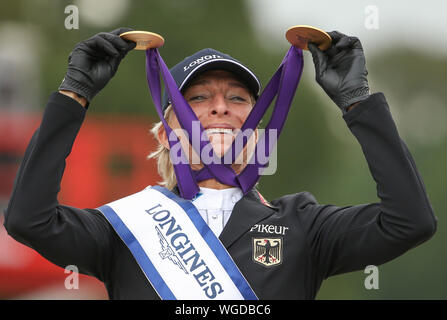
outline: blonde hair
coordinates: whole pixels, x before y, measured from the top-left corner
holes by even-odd
[[[147,159],[155,159],[157,162],[157,168],[160,175],[162,179],[159,183],[170,190],[176,186],[177,182],[173,166],[170,159],[170,150],[161,143],[159,143],[156,150],[148,155]],[[158,142],[158,138],[159,130],[162,128],[163,124],[161,121],[154,124],[154,125],[150,131]],[[172,107],[170,104],[165,111],[164,118],[168,121],[171,115],[172,111]]]

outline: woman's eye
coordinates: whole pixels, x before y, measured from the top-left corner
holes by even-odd
[[[198,96],[193,96],[189,98],[189,101],[201,101],[206,99],[206,97],[202,95],[196,95]]]
[[[238,102],[244,102],[248,101],[244,98],[240,96],[234,96],[230,98],[232,100]]]

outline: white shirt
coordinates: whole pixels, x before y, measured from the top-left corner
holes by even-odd
[[[242,198],[243,194],[241,189],[237,188],[232,188],[219,190],[201,187],[198,195],[192,202],[210,228],[218,238],[224,227],[228,221],[235,204]]]

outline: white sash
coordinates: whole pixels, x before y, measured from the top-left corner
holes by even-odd
[[[255,294],[220,241],[208,226],[192,203],[175,195],[166,188],[155,186],[148,187],[142,191],[98,208],[104,215],[130,250],[149,281],[159,295],[161,299],[174,300],[195,300],[218,299],[237,300],[242,299],[253,300],[257,299]]]

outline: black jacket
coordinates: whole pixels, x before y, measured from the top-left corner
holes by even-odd
[[[422,180],[407,148],[399,136],[384,96],[380,93],[373,95],[343,116],[347,124],[360,143],[372,175],[377,184],[377,192],[380,202],[346,207],[319,204],[311,194],[303,192],[286,195],[267,203],[261,200],[257,191],[253,190],[244,196],[235,206],[231,216],[221,235],[220,239],[260,299],[314,299],[324,279],[332,275],[363,269],[368,265],[379,265],[390,260],[429,239],[436,231],[436,220],[426,194]],[[50,98],[40,127],[33,136],[25,154],[5,216],[5,227],[11,236],[34,249],[49,260],[62,267],[75,264],[82,273],[92,275],[104,282],[111,299],[159,299],[130,252],[101,213],[94,209],[79,209],[58,204],[57,197],[67,157],[87,111],[72,99],[55,92]],[[256,248],[260,239],[276,246],[275,261],[261,262]]]

